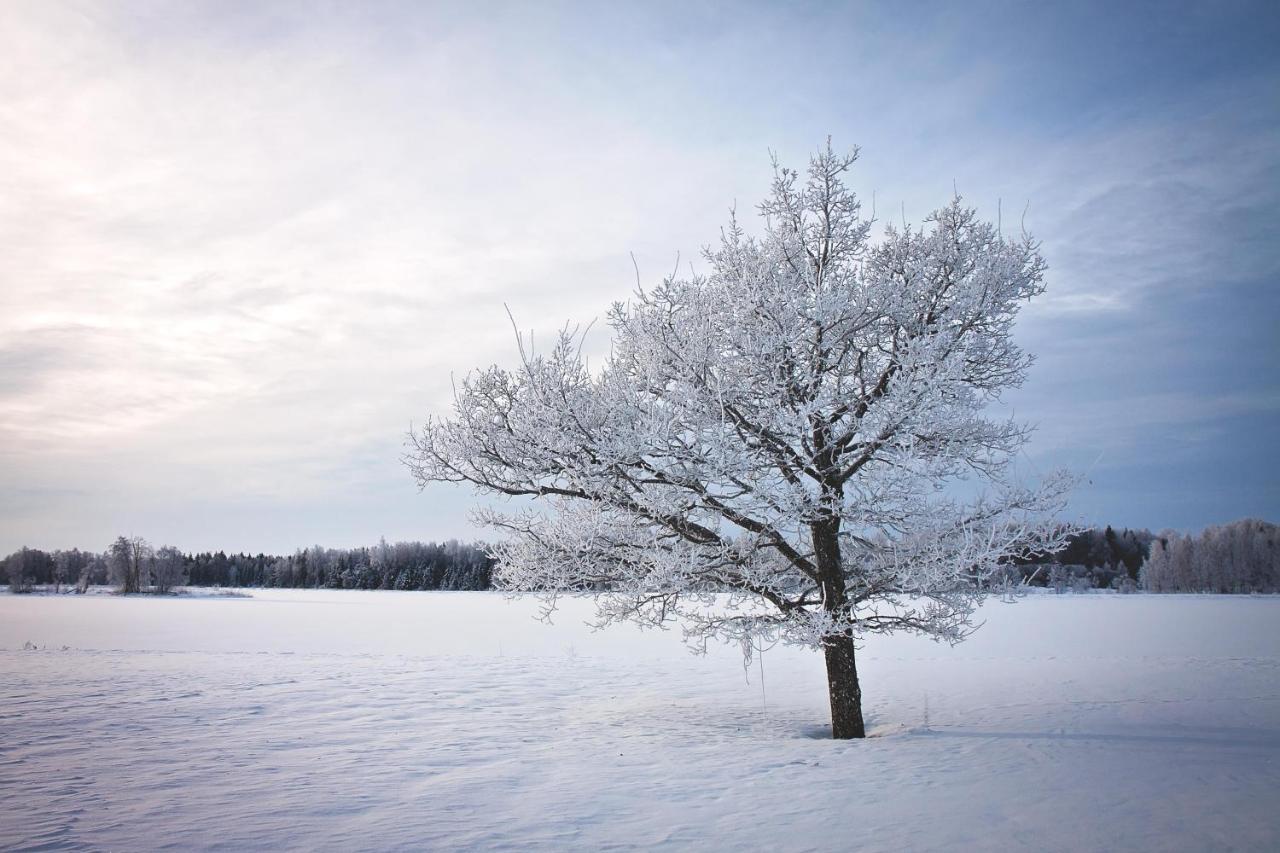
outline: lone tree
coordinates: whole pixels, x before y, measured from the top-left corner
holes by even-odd
[[[508,590],[544,592],[550,609],[562,591],[603,591],[597,600],[600,625],[626,619],[657,626],[677,618],[695,649],[713,638],[750,643],[779,640],[821,649],[825,655],[834,738],[865,736],[855,657],[858,637],[904,629],[955,643],[967,635],[988,582],[1009,559],[1060,547],[1063,529],[1051,522],[1071,483],[1062,473],[1033,488],[1013,481],[1010,464],[1030,434],[1022,423],[983,418],[984,405],[1021,382],[1031,362],[1010,337],[1020,303],[1042,292],[1045,263],[1029,236],[1008,239],[955,198],[918,229],[888,227],[878,242],[843,178],[858,154],[836,154],[829,145],[813,157],[805,176],[776,164],[771,196],[759,206],[764,234],[752,238],[733,216],[716,250],[705,250],[708,273],[668,279],[610,310],[614,349],[601,368],[589,370],[576,332],[566,328],[547,354],[531,352],[517,333],[521,362],[513,371],[495,366],[469,376],[455,393],[453,418],[431,420],[410,435],[406,460],[420,486],[436,481],[469,482],[490,493],[535,499],[519,512],[479,511],[481,520],[510,534],[494,548],[496,581]]]

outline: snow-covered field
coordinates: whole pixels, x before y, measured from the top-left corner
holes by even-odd
[[[254,591],[252,599],[0,596],[0,849],[299,849],[1060,850],[1280,850],[1280,597],[1037,596],[984,608],[985,628],[956,649],[906,637],[870,639],[861,656],[863,683],[873,738],[857,743],[826,739],[825,685],[818,654],[773,648],[746,674],[736,648],[691,657],[675,634],[583,628],[589,604],[569,601],[551,628],[533,620],[534,604],[493,594]]]

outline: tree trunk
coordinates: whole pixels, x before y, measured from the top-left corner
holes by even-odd
[[[839,634],[825,637],[823,643],[828,679],[833,739],[849,739],[866,737],[861,704],[861,692],[856,668],[854,639],[850,636]]]
[[[851,634],[833,633],[822,638],[827,671],[833,735],[835,739],[865,738],[865,729],[861,706],[861,691],[856,670],[854,641]],[[816,559],[821,579],[824,605],[829,612],[843,613],[848,603],[839,539],[839,518],[835,517],[813,524],[812,531]],[[832,486],[835,499],[839,499],[839,486]]]

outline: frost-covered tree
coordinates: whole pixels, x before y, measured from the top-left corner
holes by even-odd
[[[3,561],[10,592],[15,593],[28,593],[32,591],[39,565],[43,558],[42,552],[24,547],[21,550],[10,555]]]
[[[1144,589],[1151,592],[1209,592],[1226,593],[1275,592],[1280,589],[1280,528],[1273,524],[1255,519],[1245,519],[1225,525],[1208,527],[1195,539],[1172,530],[1162,532],[1152,544],[1149,555],[1141,570],[1141,581]]]
[[[110,580],[121,593],[138,593],[148,581],[147,575],[153,555],[151,547],[143,538],[119,536],[110,546],[106,556]]]
[[[151,581],[154,591],[162,594],[170,592],[173,588],[181,585],[186,582],[187,576],[186,557],[174,546],[165,546],[157,549],[150,564],[151,570]]]
[[[395,581],[390,568],[394,562],[393,548],[386,542],[385,537],[380,537],[378,544],[371,548],[369,554],[371,573],[377,577],[378,588],[394,588]]]
[[[1162,535],[1154,539],[1151,543],[1148,555],[1140,570],[1139,577],[1139,583],[1144,590],[1151,592],[1163,592],[1172,590],[1172,586],[1169,576],[1169,563],[1167,545],[1167,538]]]
[[[1058,474],[1036,488],[1014,482],[1010,462],[1029,437],[1025,425],[984,417],[983,406],[1022,381],[1031,360],[1011,339],[1019,304],[1041,292],[1045,264],[1030,237],[1007,238],[955,198],[918,229],[889,227],[878,242],[844,178],[857,154],[839,155],[829,147],[812,159],[806,175],[776,166],[770,197],[760,206],[764,233],[752,238],[733,217],[717,248],[704,253],[709,272],[668,280],[611,309],[612,355],[598,370],[588,369],[577,335],[565,330],[548,353],[535,353],[518,337],[522,361],[513,371],[496,366],[469,376],[456,391],[453,418],[431,419],[411,436],[407,461],[420,485],[438,481],[469,482],[490,493],[535,499],[512,514],[481,510],[482,519],[510,535],[494,548],[497,582],[508,589],[544,592],[550,609],[561,590],[596,590],[601,625],[624,619],[657,626],[678,617],[695,649],[716,638],[750,644],[781,639],[824,651],[835,738],[864,736],[855,640],[870,633],[906,630],[953,642],[967,636],[986,581],[1008,560],[1059,546],[1064,530],[1050,521],[1065,496],[1069,478]]]
[[[95,555],[91,560],[82,565],[80,573],[76,580],[75,593],[81,594],[86,593],[93,580],[93,572],[99,563],[105,562],[100,555]]]
[[[1201,587],[1197,582],[1194,574],[1195,558],[1195,546],[1190,536],[1186,535],[1175,535],[1170,541],[1168,548],[1169,571],[1175,588],[1192,591],[1201,591]]]
[[[84,568],[92,559],[92,555],[74,548],[69,550],[61,550],[54,553],[54,561],[53,580],[55,587],[55,592],[60,592],[63,585],[68,584],[79,577]]]

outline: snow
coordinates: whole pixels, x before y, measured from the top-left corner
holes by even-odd
[[[272,590],[245,597],[0,596],[0,849],[183,849],[902,850],[906,849],[1187,850],[1280,849],[1280,597],[1035,595],[1009,605],[989,601],[978,615],[988,622],[970,641],[954,648],[904,636],[872,637],[859,658],[872,738],[856,743],[829,740],[820,655],[774,647],[747,673],[737,649],[713,647],[705,658],[688,655],[674,632],[643,632],[623,625],[595,634],[582,625],[590,604],[568,600],[552,627],[534,621],[535,602],[487,593],[393,593]]]

